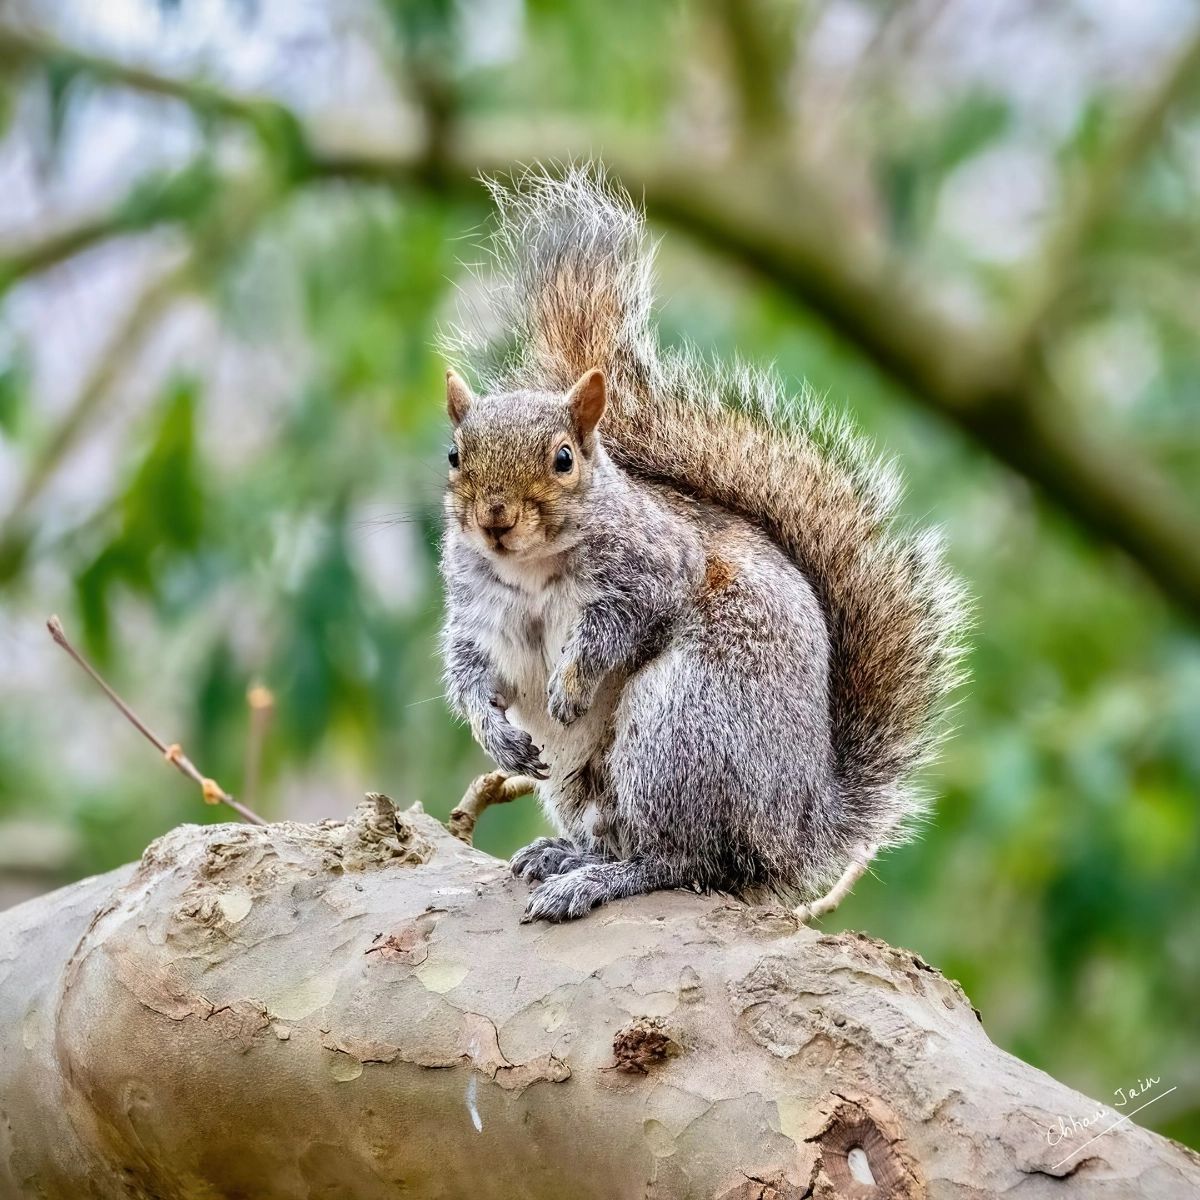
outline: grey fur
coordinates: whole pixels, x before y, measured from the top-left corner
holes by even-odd
[[[639,212],[596,173],[577,169],[560,179],[532,174],[510,191],[494,188],[501,212],[490,326],[505,331],[500,338],[460,330],[449,347],[473,366],[487,396],[471,402],[454,433],[462,468],[451,472],[443,560],[449,603],[444,642],[448,696],[488,752],[508,771],[544,776],[538,796],[565,839],[542,839],[514,858],[514,871],[543,883],[530,899],[529,918],[570,919],[609,899],[673,885],[802,899],[821,894],[861,848],[904,841],[923,805],[905,779],[937,744],[941,701],[954,682],[965,609],[960,589],[944,568],[937,537],[895,528],[896,474],[807,395],[792,403],[774,376],[745,368],[715,369],[691,351],[661,351],[650,320],[652,256]],[[605,371],[609,404],[596,431],[579,423],[581,378],[593,367]],[[570,474],[556,471],[554,454],[565,444],[573,455]]]

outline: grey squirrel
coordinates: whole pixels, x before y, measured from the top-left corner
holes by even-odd
[[[956,681],[965,613],[962,591],[943,563],[939,537],[898,527],[896,474],[809,395],[789,401],[773,373],[712,366],[691,349],[662,349],[651,321],[653,252],[640,211],[598,170],[582,167],[559,178],[533,171],[511,187],[491,184],[500,213],[486,322],[455,330],[445,343],[448,357],[476,375],[480,397],[453,370],[447,376],[447,407],[453,427],[442,563],[448,598],[443,644],[447,697],[487,753],[508,773],[534,777],[542,807],[562,836],[538,839],[511,860],[515,874],[535,882],[525,919],[569,920],[616,898],[677,886],[806,904],[803,919],[831,909],[881,848],[905,840],[924,803],[907,779],[939,741],[942,700]]]

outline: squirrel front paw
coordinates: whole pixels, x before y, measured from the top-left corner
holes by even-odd
[[[549,715],[565,727],[571,725],[589,710],[594,696],[594,689],[586,687],[580,677],[578,663],[573,660],[559,665],[549,679],[547,690],[547,704]]]
[[[549,774],[549,767],[541,758],[541,753],[529,734],[511,723],[501,712],[486,724],[481,741],[486,751],[500,767],[511,774],[522,774],[545,780]]]

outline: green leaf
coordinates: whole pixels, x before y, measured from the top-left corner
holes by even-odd
[[[163,546],[184,550],[194,549],[199,539],[203,515],[203,500],[194,443],[194,419],[197,394],[195,381],[181,380],[172,385],[165,398],[162,417],[154,439],[123,500],[125,539],[148,549]]]
[[[173,562],[198,550],[204,522],[204,497],[194,446],[195,383],[183,379],[171,385],[164,398],[154,438],[119,502],[120,524],[116,533],[76,578],[76,592],[89,647],[102,660],[109,655],[109,605],[112,591],[118,583],[139,594],[158,600],[163,573]]]
[[[181,170],[170,173],[153,173],[140,180],[123,202],[117,214],[118,224],[130,229],[140,229],[158,222],[177,221],[193,225],[211,209],[221,190],[220,176],[208,156],[202,156]]]
[[[17,435],[25,409],[28,391],[28,377],[27,364],[22,360],[8,362],[0,368],[0,431],[11,438]]]
[[[282,731],[290,735],[294,752],[305,758],[339,718],[360,726],[370,718],[370,684],[376,665],[370,641],[370,623],[364,609],[358,578],[348,556],[343,534],[344,518],[339,505],[329,517],[314,561],[290,599],[285,637],[277,649],[270,678],[280,680],[280,711]]]
[[[56,155],[60,149],[73,91],[82,74],[79,65],[68,57],[50,56],[43,63],[43,77],[46,84],[49,102],[49,137],[51,153]]]

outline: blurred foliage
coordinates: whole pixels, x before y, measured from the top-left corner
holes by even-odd
[[[114,533],[95,557],[76,577],[78,605],[90,651],[104,664],[109,660],[109,603],[112,590],[121,585],[134,593],[164,599],[169,590],[165,577],[176,564],[191,565],[200,542],[204,507],[196,470],[193,429],[195,388],[187,384],[176,384],[164,398],[158,427],[121,500]]]
[[[437,644],[441,599],[436,565],[445,431],[434,333],[469,280],[460,266],[489,217],[483,199],[336,181],[295,188],[296,131],[265,105],[254,150],[279,168],[265,215],[227,230],[211,113],[196,119],[204,152],[184,170],[148,169],[118,215],[117,230],[167,218],[226,240],[199,285],[225,340],[245,353],[276,352],[289,368],[282,395],[224,395],[215,371],[169,371],[124,426],[115,470],[98,474],[90,505],[58,503],[49,491],[19,570],[0,593],[0,618],[10,630],[31,630],[56,605],[155,728],[170,715],[195,761],[236,792],[245,755],[248,686],[262,681],[278,699],[265,750],[265,812],[337,817],[354,805],[353,786],[372,785],[443,817],[486,761],[442,703]],[[826,927],[859,927],[915,950],[960,979],[998,1042],[1103,1101],[1138,1076],[1157,1075],[1180,1090],[1148,1122],[1200,1147],[1200,641],[1124,559],[1086,539],[1024,485],[926,414],[811,318],[671,233],[663,250],[663,336],[776,363],[797,389],[805,378],[901,459],[910,482],[908,513],[947,525],[953,557],[980,602],[970,670],[944,760],[928,774],[934,812],[920,841],[886,857]],[[700,121],[687,107],[728,87],[719,4],[530,0],[524,5],[386,0],[381,11],[398,62],[414,63],[464,110],[529,122],[546,115],[661,137]],[[1197,120],[1181,114],[1095,235],[1057,323],[1049,359],[1088,419],[1131,438],[1200,503],[1200,356],[1197,352]],[[991,155],[1037,147],[1067,185],[1107,144],[1115,99],[1101,78],[1062,127],[1040,122],[994,80],[943,81],[935,102],[915,86],[923,66],[901,37],[880,34],[852,82],[860,99],[837,128],[870,196],[880,235],[911,251],[936,290],[1005,319],[1024,288],[1027,262],[998,263],[946,231],[947,206]],[[73,825],[82,850],[61,868],[61,880],[123,863],[176,821],[224,819],[163,768],[85,685],[64,709],[53,698],[78,683],[39,641],[37,670],[53,697],[32,703],[30,682],[0,698],[0,817],[35,814]],[[34,462],[54,427],[10,312],[0,367],[0,435],[8,464]],[[486,814],[477,844],[505,855],[544,828],[530,799]],[[61,148],[92,91],[51,65],[49,137]],[[463,52],[469,22],[502,22],[511,9],[519,21],[513,53],[472,63]],[[105,755],[60,752],[82,715],[109,745]],[[828,7],[816,4],[797,23],[797,58]],[[881,30],[904,5],[862,6]],[[727,136],[728,97],[705,136]],[[187,22],[188,0],[172,0],[169,20]],[[253,31],[257,6],[239,5],[240,20]]]

